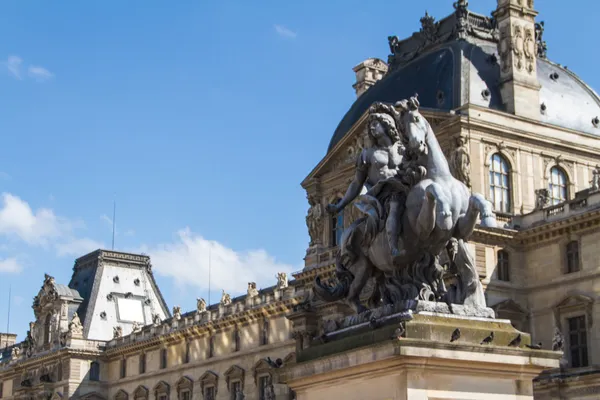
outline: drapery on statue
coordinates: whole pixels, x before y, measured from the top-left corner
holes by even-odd
[[[450,163],[452,175],[457,179],[462,182],[468,187],[471,188],[470,175],[470,156],[466,147],[466,140],[459,136],[456,140],[456,147],[453,151],[451,157]]]
[[[356,176],[340,203],[328,206],[328,212],[337,212],[358,195],[356,205],[363,215],[343,232],[336,264],[336,279],[334,283],[323,283],[317,278],[314,289],[316,297],[325,301],[345,300],[356,312],[366,311],[366,307],[360,302],[359,296],[370,277],[375,277],[375,286],[370,299],[371,306],[394,303],[401,300],[458,301],[462,304],[475,303],[482,307],[478,289],[472,285],[474,275],[478,279],[469,250],[464,244],[472,233],[479,218],[482,226],[495,227],[496,222],[491,205],[482,195],[471,192],[465,184],[452,176],[448,163],[429,123],[419,112],[419,103],[416,96],[396,103],[395,107],[377,103],[369,109],[369,134],[374,146],[361,152],[356,168]],[[452,238],[457,242],[454,262],[460,287],[454,288],[450,300],[443,282],[443,270],[437,260]],[[367,193],[359,196],[363,183],[367,186]]]
[[[309,230],[310,242],[310,246],[321,242],[321,236],[323,228],[323,220],[324,214],[322,205],[312,196],[309,196],[308,199],[310,206],[306,218],[306,224]]]

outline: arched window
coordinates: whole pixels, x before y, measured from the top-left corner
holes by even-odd
[[[343,210],[336,214],[331,216],[331,236],[330,240],[331,246],[339,246],[341,242],[341,238],[344,228],[344,212]],[[335,199],[334,204],[339,203],[340,199]]]
[[[511,196],[510,179],[509,175],[510,171],[509,164],[501,154],[497,153],[492,156],[489,173],[490,197],[495,211],[507,213],[511,211]]]
[[[550,171],[550,178],[549,185],[550,199],[551,205],[559,204],[567,200],[567,180],[565,172],[561,168],[557,167],[552,167]]]
[[[51,314],[47,314],[44,324],[44,344],[49,344],[51,341],[51,333],[50,335],[51,327],[51,321],[52,317]]]
[[[497,279],[501,281],[510,282],[510,270],[509,253],[505,250],[499,250],[497,253]]]
[[[100,364],[95,361],[90,364],[89,379],[91,381],[99,381],[100,379]]]

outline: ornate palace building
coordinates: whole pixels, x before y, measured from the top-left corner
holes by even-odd
[[[289,281],[281,274],[275,286],[259,291],[249,282],[247,295],[232,299],[225,292],[219,304],[208,306],[199,298],[197,309],[187,312],[166,306],[152,274],[150,259],[146,256],[99,250],[76,260],[71,283],[63,286],[47,275],[33,305],[35,319],[25,340],[16,344],[14,335],[1,334],[0,389],[1,399],[243,399],[294,399],[294,394],[279,378],[278,370],[296,362],[295,353],[312,339],[295,333],[287,317],[295,306],[310,297],[315,277],[332,275],[341,232],[358,216],[352,205],[335,215],[329,215],[325,206],[342,198],[354,174],[356,161],[367,138],[365,133],[368,108],[375,102],[394,103],[417,93],[423,115],[428,119],[451,164],[454,176],[493,203],[500,227],[476,229],[471,244],[488,305],[494,309],[498,318],[509,319],[517,329],[529,333],[542,349],[565,349],[560,369],[546,372],[534,381],[536,399],[591,399],[600,397],[600,330],[593,322],[600,320],[600,169],[600,97],[573,72],[547,58],[543,22],[538,21],[532,0],[500,0],[491,18],[468,11],[466,0],[454,3],[455,12],[438,21],[426,14],[418,31],[405,40],[389,37],[390,53],[387,62],[373,57],[356,66],[356,100],[335,130],[325,156],[303,181],[310,205],[306,221],[311,239],[305,258],[305,268]],[[314,322],[312,337],[319,337],[324,322],[333,315],[350,314],[348,306],[315,303],[320,319]]]

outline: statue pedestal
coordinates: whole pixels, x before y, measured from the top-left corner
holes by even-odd
[[[422,312],[414,315],[404,312],[383,317],[376,321],[358,323],[354,326],[344,327],[298,346],[297,362],[281,370],[280,379],[296,392],[297,400],[330,400],[334,399],[355,400],[485,399],[533,399],[533,379],[546,369],[558,367],[561,353],[543,350],[532,350],[526,347],[531,341],[528,334],[522,333],[519,347],[507,346],[519,333],[508,321]],[[490,344],[479,344],[493,332],[494,337]],[[459,329],[460,337],[451,343],[451,339]]]

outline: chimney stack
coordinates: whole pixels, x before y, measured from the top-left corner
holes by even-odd
[[[540,104],[539,93],[540,85],[537,78],[537,49],[535,33],[535,18],[538,14],[533,8],[533,0],[498,0],[497,7],[493,14],[496,19],[500,35],[500,39],[498,48],[501,68],[500,78],[500,87],[502,99],[507,111],[516,115],[533,119],[539,119],[540,113]]]
[[[355,89],[357,98],[365,92],[378,81],[382,79],[388,71],[388,65],[380,59],[376,58],[370,58],[355,66],[353,69],[356,75],[356,83],[353,84],[353,88]]]
[[[11,346],[15,344],[16,342],[17,335],[16,334],[6,333],[0,333],[0,353],[6,348]]]

